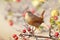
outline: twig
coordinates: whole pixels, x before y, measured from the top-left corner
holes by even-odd
[[[23,35],[32,37],[33,35],[33,37],[44,38],[49,38],[51,37],[44,36],[40,36],[28,34],[21,34],[18,36],[23,36]]]

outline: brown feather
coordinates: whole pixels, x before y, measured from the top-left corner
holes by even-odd
[[[41,15],[41,17],[39,17],[33,14],[29,11],[28,10],[25,16],[25,19],[27,23],[33,26],[35,26],[35,28],[39,28],[39,26],[43,23],[44,19],[43,21],[44,17],[43,16],[45,12],[45,10],[44,10]]]

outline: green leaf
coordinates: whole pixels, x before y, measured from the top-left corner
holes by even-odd
[[[45,27],[43,26],[39,26],[39,28],[43,29]]]

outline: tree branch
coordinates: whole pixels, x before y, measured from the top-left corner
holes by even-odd
[[[18,36],[24,36],[22,35],[32,37],[33,36],[34,37],[43,38],[47,38],[52,39],[50,37],[44,36],[40,36],[28,34],[21,34]]]

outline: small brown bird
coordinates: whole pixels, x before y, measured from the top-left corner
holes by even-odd
[[[34,27],[38,29],[40,25],[44,22],[44,17],[43,16],[45,12],[45,10],[44,10],[39,18],[38,16],[37,16],[33,14],[29,11],[26,12],[25,16],[25,20],[29,25],[36,26]]]

